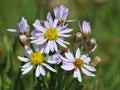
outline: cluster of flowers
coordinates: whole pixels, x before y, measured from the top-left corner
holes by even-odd
[[[81,55],[82,49],[78,48],[76,51],[76,53],[74,56],[73,54],[67,46],[71,44],[64,39],[72,36],[69,34],[73,29],[68,27],[68,25],[70,22],[74,22],[76,20],[67,20],[68,12],[68,8],[67,8],[62,5],[59,7],[54,8],[54,18],[52,17],[51,12],[48,12],[47,17],[47,18],[45,21],[36,19],[33,24],[34,28],[34,30],[30,31],[30,27],[27,22],[27,21],[23,16],[22,19],[18,24],[18,26],[19,30],[12,29],[8,29],[8,31],[17,32],[19,32],[19,38],[21,42],[25,49],[24,56],[25,57],[18,56],[18,59],[25,63],[25,64],[21,66],[22,75],[27,73],[33,68],[35,68],[35,76],[38,77],[41,75],[44,76],[46,75],[46,70],[44,69],[47,69],[53,72],[54,72],[58,71],[52,67],[52,64],[55,64],[61,67],[63,70],[68,71],[73,71],[73,77],[78,79],[79,82],[82,82],[81,71],[88,76],[96,76],[92,72],[96,71],[96,69],[90,65],[91,58],[89,57],[89,53],[86,53]],[[85,44],[87,48],[86,50],[93,53],[96,47],[96,41],[94,38],[90,38],[91,28],[89,22],[84,21],[81,27],[80,23],[78,23],[81,30],[74,35],[75,42],[85,43]]]

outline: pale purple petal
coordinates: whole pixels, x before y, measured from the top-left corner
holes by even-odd
[[[83,63],[90,64],[88,63],[92,60],[88,57],[84,59],[81,59],[85,62]]]
[[[32,49],[28,46],[25,45],[25,49],[30,56],[33,52]]]
[[[49,20],[50,27],[52,27],[53,23],[53,19],[50,12],[48,12],[47,17],[48,22]]]
[[[67,48],[67,47],[64,43],[57,39],[56,42],[60,45],[65,48]]]
[[[83,23],[82,27],[83,31],[90,32],[91,32],[91,30],[90,23],[85,21],[83,21]]]
[[[80,69],[75,69],[74,72],[73,76],[75,77],[73,78],[77,78],[79,82],[82,82],[82,79],[81,74],[79,70]]]
[[[45,53],[48,54],[50,50],[50,41],[48,41],[48,42],[45,49]]]
[[[67,42],[62,40],[63,39],[58,38],[57,40],[59,40],[61,42],[69,45],[70,43]]]
[[[75,58],[80,58],[80,49],[78,48],[76,52]]]
[[[40,45],[46,42],[48,40],[43,37],[41,37],[37,39],[30,42],[30,43],[34,43],[38,45]]]
[[[47,64],[45,63],[43,63],[43,67],[44,65],[45,67],[53,72],[56,72],[56,70]]]
[[[32,65],[30,62],[27,63],[21,66],[22,68],[26,68]]]
[[[12,29],[7,29],[7,31],[12,32],[20,32],[18,30]]]
[[[72,53],[70,52],[66,52],[65,54],[66,58],[72,61],[76,60],[75,59]]]
[[[25,74],[29,72],[33,67],[32,65],[28,67],[21,73],[24,74]]]
[[[55,28],[56,27],[58,23],[58,19],[55,19],[53,24],[53,28]]]
[[[53,53],[54,49],[53,41],[50,41],[50,49]]]
[[[22,57],[18,56],[18,59],[24,62],[28,62],[29,60],[29,58]]]
[[[81,68],[84,74],[86,74],[88,76],[94,76],[96,75],[87,70],[83,68]]]
[[[46,73],[43,67],[41,65],[40,68],[40,72],[42,76],[45,76]]]
[[[78,20],[66,20],[65,22],[69,23],[70,22],[74,22]]]
[[[60,56],[61,59],[66,62],[74,62],[70,59],[64,58],[63,56]]]
[[[97,70],[93,67],[86,64],[84,64],[84,66],[87,70],[91,71],[95,71]]]
[[[65,37],[71,37],[71,35],[61,34],[58,36]]]
[[[72,31],[74,29],[65,29],[63,30],[62,30],[58,33],[61,34],[68,33]]]
[[[88,55],[87,54],[83,54],[83,56],[82,54],[80,58],[83,60],[86,58],[87,58]]]
[[[50,28],[50,25],[48,21],[46,21],[45,20],[44,25],[46,28]]]
[[[44,33],[45,33],[46,29],[42,26],[35,24],[32,25],[38,30]]]
[[[35,73],[35,76],[38,77],[40,76],[40,67],[41,66],[37,65]]]
[[[73,64],[74,63],[70,63],[66,64],[63,64],[61,67],[62,69],[66,71],[70,71],[74,69],[75,68]]]
[[[55,41],[51,42],[53,43],[54,48],[57,53],[58,49],[57,45]]]

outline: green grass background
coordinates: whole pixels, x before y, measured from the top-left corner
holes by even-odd
[[[96,77],[94,78],[88,77],[84,77],[85,79],[83,80],[84,84],[83,90],[120,90],[120,37],[120,0],[0,0],[0,90],[13,90],[14,87],[18,82],[15,82],[20,64],[21,63],[17,58],[18,55],[23,55],[22,52],[23,48],[20,45],[18,39],[18,34],[16,33],[7,32],[6,30],[9,28],[13,28],[18,29],[17,24],[20,20],[23,15],[28,21],[29,24],[33,29],[32,24],[36,18],[45,20],[46,19],[46,15],[48,11],[52,11],[53,13],[53,8],[62,4],[68,7],[69,9],[69,14],[68,19],[78,19],[82,22],[84,20],[88,21],[91,23],[92,31],[92,36],[96,38],[98,46],[96,52],[95,50],[94,56],[99,55],[102,59],[101,63],[97,66]],[[21,76],[20,81],[21,81],[19,87],[15,89],[14,90],[32,90],[33,84],[31,78],[30,80],[31,73],[28,74],[23,76]],[[77,23],[71,23],[70,26],[74,28],[74,32],[78,31],[79,29]]]

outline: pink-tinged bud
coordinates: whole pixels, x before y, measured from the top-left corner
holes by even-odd
[[[22,45],[29,45],[30,44],[29,39],[26,35],[19,35],[20,43],[21,41]]]

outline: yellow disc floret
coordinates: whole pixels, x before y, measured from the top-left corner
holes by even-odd
[[[50,28],[46,30],[45,35],[44,35],[46,39],[50,40],[54,40],[58,38],[58,30],[55,28]]]
[[[82,67],[84,64],[83,60],[82,60],[78,58],[77,58],[74,63],[75,67],[78,68]]]
[[[60,24],[64,22],[64,21],[61,17],[58,22]]]
[[[31,63],[35,64],[33,65],[43,64],[44,60],[44,56],[43,55],[40,51],[37,51],[35,52],[30,55],[30,59]]]

